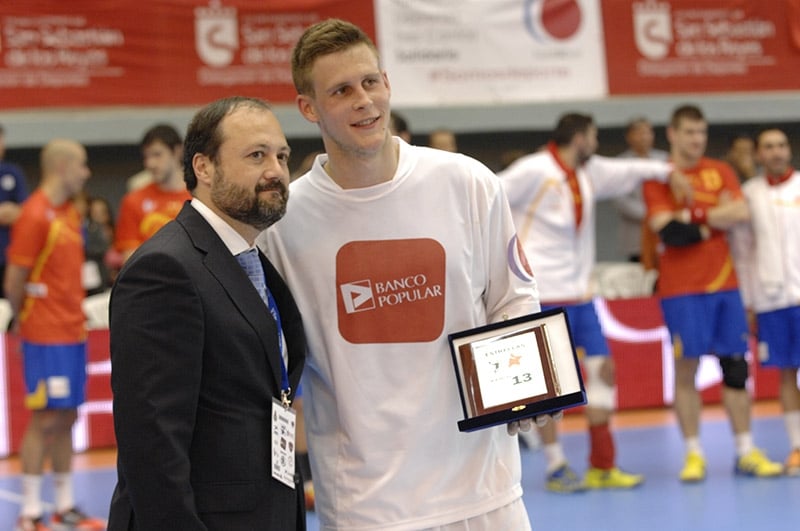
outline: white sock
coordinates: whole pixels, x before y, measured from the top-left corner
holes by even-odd
[[[737,451],[737,455],[740,457],[744,456],[754,449],[754,444],[751,432],[743,432],[735,436],[735,442]]]
[[[56,511],[60,513],[70,510],[74,507],[74,503],[72,483],[72,478],[70,473],[56,473],[54,475],[55,499]]]
[[[694,453],[704,457],[704,453],[700,441],[699,437],[690,437],[685,439],[685,448],[687,454]]]
[[[23,502],[21,510],[21,514],[26,517],[35,518],[42,516],[43,512],[43,506],[41,498],[42,476],[25,474],[22,477]]]
[[[553,472],[567,461],[561,445],[559,442],[555,442],[555,443],[544,445],[543,450],[547,463],[547,467],[546,471],[548,474]]]
[[[791,449],[800,449],[800,410],[792,410],[794,411],[789,411],[784,414],[784,419],[788,437],[790,443]]]

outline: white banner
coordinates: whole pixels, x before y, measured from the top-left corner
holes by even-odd
[[[377,41],[392,86],[393,102],[395,106],[429,106],[532,102],[547,100],[595,99],[607,96],[606,71],[599,0],[376,0]]]

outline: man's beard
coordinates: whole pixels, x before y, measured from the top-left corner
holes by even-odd
[[[248,191],[245,187],[226,181],[223,174],[218,169],[211,186],[211,198],[213,203],[226,214],[236,220],[260,230],[264,230],[282,218],[285,213],[289,195],[288,188],[280,181],[273,181],[257,184],[253,191]],[[268,199],[261,199],[260,194],[266,191],[273,191]],[[273,197],[275,192],[279,194],[278,198]]]

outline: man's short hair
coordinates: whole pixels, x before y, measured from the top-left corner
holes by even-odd
[[[298,94],[308,94],[313,96],[313,87],[310,77],[310,72],[315,62],[319,57],[345,50],[360,44],[366,44],[378,57],[378,51],[375,45],[368,35],[359,27],[349,22],[334,18],[319,22],[307,28],[298,41],[292,52],[291,65],[293,81]]]
[[[200,153],[205,155],[212,161],[216,161],[223,140],[219,125],[225,117],[236,109],[245,106],[271,111],[271,106],[265,101],[257,98],[238,96],[234,96],[216,100],[199,110],[192,119],[187,129],[183,156],[184,180],[189,191],[193,191],[196,187],[198,182],[192,163],[195,154]]]
[[[592,115],[577,113],[568,113],[561,116],[557,123],[556,127],[552,134],[552,140],[558,146],[564,146],[569,144],[577,134],[586,133],[590,126],[594,125],[594,121]]]
[[[176,148],[182,145],[183,141],[179,132],[172,126],[168,124],[157,124],[146,131],[140,143],[140,147],[143,149],[156,142],[160,142],[166,145],[174,152]]]
[[[683,120],[696,121],[706,121],[702,111],[698,106],[691,104],[686,104],[680,106],[673,111],[670,122],[670,126],[673,128],[678,128]]]

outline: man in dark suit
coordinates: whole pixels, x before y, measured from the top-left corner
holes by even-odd
[[[266,286],[248,278],[236,255],[253,249],[256,235],[283,216],[288,198],[289,148],[277,118],[262,100],[236,97],[219,100],[201,109],[190,123],[185,141],[185,181],[193,196],[177,217],[141,246],[121,270],[111,295],[110,322],[114,422],[118,445],[118,482],[111,501],[109,530],[183,531],[196,530],[305,530],[302,488],[298,490],[291,460],[294,440],[290,429],[293,419],[288,405],[299,382],[306,346],[300,315],[287,286],[266,258],[256,251],[256,263],[266,276]]]

